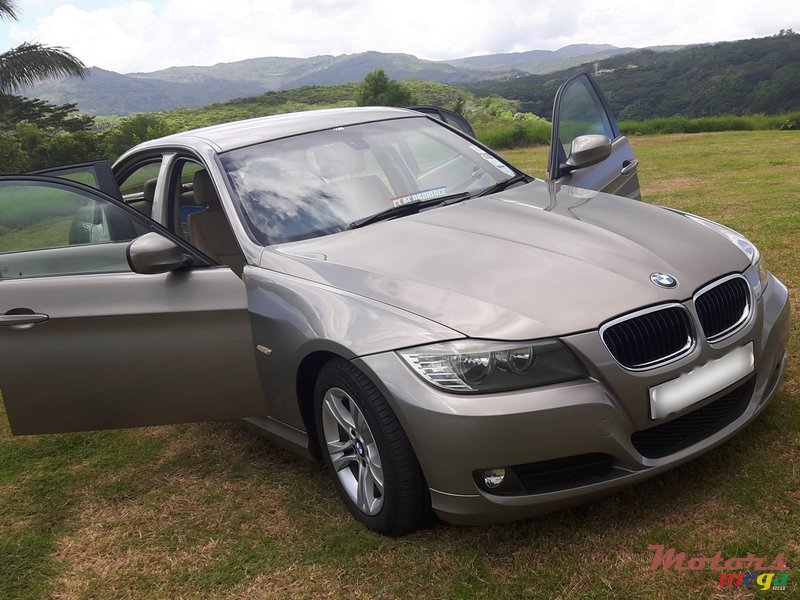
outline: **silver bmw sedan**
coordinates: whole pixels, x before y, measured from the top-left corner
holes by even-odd
[[[361,524],[388,535],[412,532],[434,513],[450,523],[479,524],[522,518],[599,497],[675,467],[719,445],[757,418],[777,388],[786,362],[789,310],[786,287],[769,272],[758,249],[742,235],[714,221],[641,202],[636,159],[592,77],[580,75],[567,81],[556,96],[548,180],[531,178],[458,128],[419,112],[387,108],[339,109],[276,116],[194,130],[138,145],[113,164],[95,163],[0,179],[0,388],[14,434],[47,433],[238,417],[288,447],[325,461],[344,504]]]

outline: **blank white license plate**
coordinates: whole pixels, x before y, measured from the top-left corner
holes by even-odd
[[[753,342],[746,346],[736,348],[721,358],[713,360],[677,378],[650,388],[650,413],[652,419],[660,419],[679,411],[714,394],[740,380],[754,370]]]

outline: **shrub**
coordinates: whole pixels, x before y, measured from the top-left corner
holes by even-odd
[[[638,121],[628,120],[619,123],[623,134],[642,134],[647,135],[660,134],[760,130],[785,129],[796,129],[800,120],[800,112],[781,115],[767,115],[759,114],[744,116],[724,115],[694,118],[679,116],[664,118],[656,118]]]
[[[488,146],[495,149],[509,149],[540,144],[549,144],[551,127],[548,121],[536,119],[538,120],[522,120],[500,121],[487,126],[476,128],[476,135],[479,140]]]

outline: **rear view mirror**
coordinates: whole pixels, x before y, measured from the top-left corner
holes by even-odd
[[[575,170],[591,166],[603,161],[610,156],[612,149],[610,139],[604,135],[583,135],[577,137],[572,141],[570,154],[566,162],[561,165],[561,169],[565,172],[571,172]]]
[[[189,266],[193,263],[192,257],[183,249],[174,242],[155,232],[150,232],[135,239],[129,244],[126,252],[129,265],[134,272],[144,274],[156,274],[163,273]]]

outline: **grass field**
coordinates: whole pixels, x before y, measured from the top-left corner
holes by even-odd
[[[605,500],[528,521],[483,528],[461,528],[440,524],[403,539],[386,539],[366,531],[347,514],[321,466],[295,457],[233,423],[199,424],[124,431],[11,438],[4,415],[0,415],[0,598],[115,598],[393,598],[703,598],[800,598],[800,326],[794,321],[787,375],[771,406],[753,425],[722,447],[689,464]],[[771,131],[681,135],[634,138],[645,200],[692,211],[739,229],[759,246],[770,268],[790,287],[795,316],[800,294],[800,134]],[[652,572],[650,544],[665,544],[689,555],[743,557],[750,553],[770,559],[781,551],[792,570],[786,591],[761,593],[745,588],[719,588],[718,575],[710,571]],[[534,174],[542,175],[547,149],[540,147],[504,153]]]

